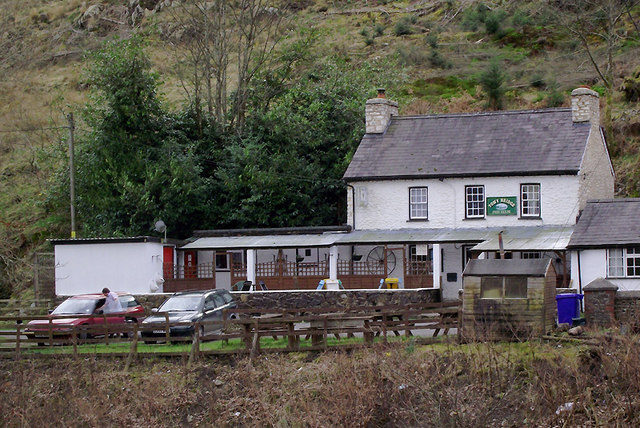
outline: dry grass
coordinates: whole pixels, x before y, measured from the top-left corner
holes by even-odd
[[[0,424],[10,427],[48,425],[75,426],[313,426],[437,426],[441,427],[518,426],[637,426],[640,421],[640,360],[637,337],[602,336],[600,346],[584,347],[549,345],[533,342],[521,344],[474,344],[457,346],[417,347],[403,345],[348,353],[262,355],[253,365],[246,359],[209,359],[187,370],[183,361],[145,360],[136,364],[129,373],[123,371],[124,362],[117,360],[40,360],[0,362]],[[557,411],[563,404],[571,410]]]

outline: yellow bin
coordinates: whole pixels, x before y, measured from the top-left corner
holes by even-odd
[[[397,278],[387,278],[384,280],[385,288],[388,289],[398,289],[399,279]]]

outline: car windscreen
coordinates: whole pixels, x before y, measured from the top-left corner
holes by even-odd
[[[52,313],[52,315],[73,314],[92,314],[96,307],[97,299],[67,299],[56,308]]]
[[[203,297],[199,295],[185,295],[183,296],[172,296],[160,306],[159,310],[160,312],[181,311],[194,311],[198,310],[200,303]]]

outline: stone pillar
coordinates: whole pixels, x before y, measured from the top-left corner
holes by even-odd
[[[598,278],[583,288],[585,309],[585,316],[588,327],[609,327],[615,323],[615,298],[618,287],[609,281],[602,278]]]
[[[366,124],[366,133],[375,133],[379,134],[384,133],[390,121],[391,117],[398,115],[398,104],[397,102],[386,99],[384,89],[379,89],[377,98],[367,100],[365,112]]]
[[[572,120],[577,123],[584,122],[591,122],[592,127],[593,126],[599,127],[599,96],[597,92],[587,88],[578,88],[572,91]]]
[[[253,249],[247,249],[247,280],[252,282],[252,284],[256,284],[256,270],[257,250]]]
[[[329,279],[333,280],[337,280],[338,272],[337,262],[338,260],[338,247],[336,246],[332,246],[331,248],[330,246],[329,263]]]
[[[440,244],[434,244],[432,252],[433,257],[432,261],[433,275],[433,284],[434,288],[441,288],[441,248]]]

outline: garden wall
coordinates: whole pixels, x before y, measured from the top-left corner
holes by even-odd
[[[402,289],[380,290],[362,290],[312,290],[231,292],[240,308],[257,309],[328,307],[349,308],[347,307],[366,306],[402,305],[440,302],[440,289]],[[160,305],[171,293],[139,295],[135,296],[147,311]]]

